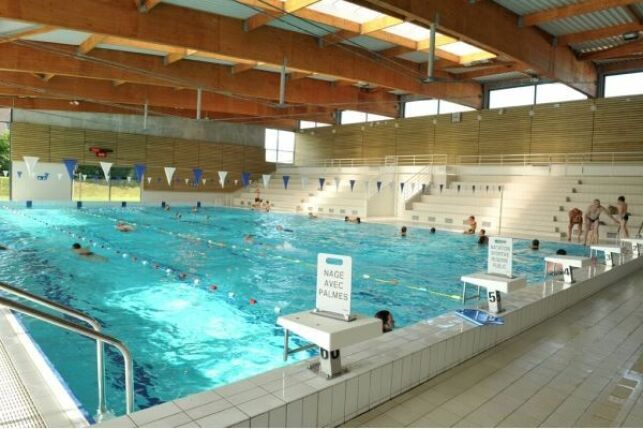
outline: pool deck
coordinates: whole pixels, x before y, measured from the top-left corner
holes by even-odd
[[[20,428],[25,427],[80,427],[89,424],[65,388],[31,339],[14,316],[7,309],[0,309],[0,427]]]
[[[548,320],[372,410],[346,423],[344,427],[643,427],[643,269]]]

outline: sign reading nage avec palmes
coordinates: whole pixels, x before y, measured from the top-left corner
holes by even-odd
[[[503,237],[490,237],[489,241],[488,256],[488,273],[491,274],[502,275],[512,279],[512,239]]]
[[[351,313],[352,266],[352,257],[346,256],[319,253],[317,262],[316,310],[337,314],[345,317],[349,317]]]

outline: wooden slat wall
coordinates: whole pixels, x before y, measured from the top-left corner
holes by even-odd
[[[142,135],[78,129],[22,123],[13,123],[11,127],[11,160],[22,160],[23,156],[38,156],[42,162],[61,162],[64,158],[77,159],[81,163],[96,165],[101,160],[113,162],[115,166],[131,166],[137,163],[141,163],[147,166],[146,176],[154,178],[151,183],[144,183],[146,189],[153,190],[194,191],[221,191],[217,172],[223,170],[228,171],[228,179],[224,191],[232,191],[240,187],[241,171],[249,171],[256,177],[274,171],[275,165],[265,162],[265,150],[261,147],[247,146]],[[196,189],[192,184],[194,167],[200,167],[207,181]],[[114,150],[105,158],[98,159],[88,148],[95,146]],[[179,180],[168,187],[164,170],[165,166],[177,167],[174,178]],[[190,179],[190,183],[185,183],[186,178]],[[234,186],[235,179],[240,182]]]
[[[517,154],[530,152],[532,119],[529,115],[530,107],[521,107],[501,111],[492,111],[488,110],[481,112],[479,143],[479,154],[510,153]]]
[[[552,104],[536,106],[532,122],[532,140],[531,153],[590,152],[592,148],[592,140],[594,113],[587,102],[570,102],[557,106]]]
[[[447,154],[451,163],[460,155],[490,155],[499,154],[643,151],[643,96],[591,100],[535,106],[533,115],[529,114],[531,107],[504,108],[501,115],[498,109],[463,113],[461,123],[451,123],[451,115],[405,119],[381,122],[372,127],[368,124],[356,124],[334,127],[335,134],[331,128],[310,130],[297,134],[296,147],[296,163],[303,163],[317,159],[340,158],[381,157],[389,155],[437,154]],[[387,143],[395,139],[395,146]]]

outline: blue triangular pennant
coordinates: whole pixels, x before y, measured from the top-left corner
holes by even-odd
[[[285,190],[286,189],[288,188],[288,184],[289,182],[290,176],[284,176],[282,177],[283,181]]]
[[[77,164],[77,160],[73,159],[64,159],[63,162],[65,166],[69,176],[69,178],[73,180],[74,172]]]
[[[144,174],[146,170],[146,166],[143,164],[135,164],[134,166],[134,170],[136,181],[141,182],[139,181],[143,180]]]
[[[324,185],[325,181],[325,178],[319,178],[320,190],[323,190]]]
[[[355,179],[351,179],[349,180],[351,192],[353,192],[353,191],[356,181]]]

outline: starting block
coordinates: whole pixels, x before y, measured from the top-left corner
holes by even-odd
[[[591,258],[577,256],[565,255],[554,255],[545,257],[545,272],[547,267],[547,262],[555,265],[559,265],[563,267],[563,276],[564,282],[569,284],[574,283],[573,274],[573,268],[582,268],[591,266]]]
[[[615,265],[614,260],[614,255],[621,255],[621,247],[612,245],[595,245],[590,247],[590,256],[594,255],[595,253],[597,257],[599,252],[603,252],[605,257],[605,265],[610,267]]]
[[[487,295],[489,306],[489,311],[495,313],[499,313],[503,311],[500,293],[510,293],[526,286],[527,282],[525,277],[520,277],[512,278],[500,275],[491,274],[484,272],[480,272],[463,276],[462,275],[461,280],[463,282],[462,303],[464,304],[466,300],[466,288],[467,284],[478,286],[478,292],[477,297],[480,298],[480,287],[487,289]]]
[[[348,346],[374,338],[383,334],[382,329],[382,323],[380,319],[355,314],[355,320],[348,321],[322,316],[311,311],[304,311],[286,316],[279,317],[276,323],[284,328],[284,360],[292,353],[316,346],[320,348],[320,371],[330,378],[342,374],[344,370],[341,365],[341,358],[340,349]],[[291,332],[313,344],[289,351],[289,332]]]
[[[638,257],[641,253],[641,247],[643,247],[643,238],[625,238],[620,241],[630,244],[632,249],[632,255]]]

